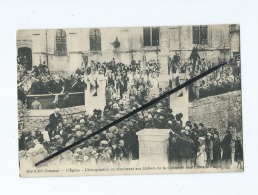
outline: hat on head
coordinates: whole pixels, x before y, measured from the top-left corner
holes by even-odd
[[[211,136],[211,133],[207,133],[207,136]]]
[[[105,119],[104,118],[100,118],[99,121],[100,122],[105,122]]]
[[[89,121],[89,126],[90,126],[94,127],[95,125],[96,124],[92,121]]]
[[[187,126],[186,125],[185,130],[189,131],[191,129],[189,128],[191,127]]]
[[[107,133],[106,136],[106,138],[110,140],[115,138],[115,135],[112,133]]]
[[[124,145],[124,140],[119,140],[119,145],[122,144],[120,145]]]
[[[204,124],[203,123],[199,123],[199,126],[204,127]]]
[[[95,135],[92,139],[95,141],[99,141],[100,139],[100,135],[96,134],[98,135]]]
[[[115,126],[113,126],[108,129],[110,133],[111,132],[112,133],[117,130],[117,127]]]
[[[152,119],[152,115],[150,114],[149,113],[147,118],[149,119]]]
[[[198,141],[205,141],[205,138],[203,137],[199,137]]]
[[[75,125],[75,129],[78,130],[80,130],[81,126],[80,128],[80,125]]]
[[[123,129],[119,129],[118,132],[118,134],[124,134],[125,133]]]
[[[90,130],[88,130],[85,135],[86,136],[88,136],[92,134],[92,131]]]
[[[129,113],[133,111],[133,110],[129,108],[129,109],[126,110],[127,113]]]
[[[91,153],[92,156],[98,156],[99,155],[97,151],[95,150],[94,149]]]
[[[82,135],[81,131],[76,131],[76,136],[80,137]]]
[[[80,124],[84,124],[85,122],[85,120],[84,119],[80,119]]]
[[[165,119],[164,118],[162,115],[158,118],[161,120]]]
[[[168,124],[170,124],[171,126],[172,122],[173,121],[168,121],[167,125]]]
[[[75,148],[77,149],[73,152],[76,153],[80,155],[82,154],[82,149],[78,148]]]
[[[122,117],[122,115],[118,113],[119,114],[117,114],[113,117],[116,119],[118,119]]]
[[[108,145],[108,142],[105,140],[103,140],[99,143],[102,145]]]
[[[126,124],[130,127],[133,127],[134,126],[132,122],[130,121]]]
[[[89,155],[90,153],[89,149],[87,147],[83,147],[82,150],[82,154],[85,155]]]
[[[62,137],[59,135],[55,135],[54,138],[56,139],[60,139]]]
[[[129,131],[128,127],[127,126],[123,126],[122,128],[124,131],[125,132]]]
[[[117,103],[114,103],[113,106],[113,108],[117,109],[119,107]]]
[[[163,107],[161,103],[158,103],[157,106],[157,108],[162,109]]]
[[[82,131],[86,131],[87,130],[86,127],[82,127],[81,130]]]

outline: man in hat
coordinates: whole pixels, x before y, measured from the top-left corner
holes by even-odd
[[[180,134],[181,129],[181,125],[175,120],[177,119],[172,119],[172,123],[171,128],[176,134]]]
[[[229,169],[231,164],[232,164],[232,158],[231,154],[232,150],[231,149],[231,145],[232,137],[230,127],[229,130],[227,130],[224,138],[221,143],[221,147],[223,152],[221,164],[223,169],[224,168]]]
[[[120,159],[121,161],[120,157],[121,158],[123,154],[121,149],[118,145],[117,141],[115,140],[113,140],[111,144],[111,147],[112,155],[110,156],[112,161],[113,161],[114,164],[120,164]]]
[[[213,159],[213,141],[211,139],[211,133],[207,133],[206,139],[205,140],[205,144],[206,152],[207,156],[206,167],[209,168],[211,167],[211,163]]]
[[[176,134],[175,132],[171,131],[174,136],[176,136],[179,142],[180,152],[181,159],[182,165],[182,166],[184,169],[188,168],[192,168],[192,164],[193,150],[194,144],[193,140],[189,137],[189,131],[184,129],[181,130],[181,135]]]
[[[124,140],[119,140],[118,145],[118,146],[121,150],[122,154],[121,159],[122,163],[124,164],[129,162],[129,153],[126,147],[125,148]]]
[[[46,128],[46,130],[51,131],[52,131],[57,127],[58,123],[58,121],[63,120],[61,114],[58,112],[60,112],[59,108],[55,108],[54,113],[52,113],[49,117],[49,123]]]
[[[96,136],[92,137],[93,143],[94,146],[97,147],[100,145],[100,135],[96,134],[98,135],[94,135]]]
[[[214,168],[218,168],[220,167],[221,157],[221,143],[218,132],[216,130],[213,135],[213,158],[212,165]]]
[[[237,165],[237,169],[238,168],[242,169],[243,167],[242,168],[243,154],[243,150],[241,140],[241,136],[239,135],[236,136],[235,146],[235,150],[234,161],[238,163]]]

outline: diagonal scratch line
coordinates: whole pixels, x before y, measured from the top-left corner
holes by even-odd
[[[176,92],[181,89],[198,80],[202,78],[215,71],[224,65],[228,63],[226,62],[223,63],[211,68],[208,70],[190,79],[182,84],[171,90],[166,92],[158,97],[152,100],[146,104],[136,109],[131,112],[112,122],[96,131],[89,135],[85,137],[84,137],[70,145],[54,153],[42,160],[36,163],[35,166],[37,166],[51,159],[68,150],[72,148],[77,145],[81,144],[83,142],[109,128],[126,119],[154,104],[163,99]]]

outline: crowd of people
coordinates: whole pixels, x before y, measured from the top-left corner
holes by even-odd
[[[230,127],[222,141],[218,130],[214,128],[206,128],[204,124],[198,124],[188,121],[184,124],[182,121],[183,113],[174,114],[170,107],[168,97],[158,103],[140,112],[80,144],[65,152],[58,158],[58,163],[67,163],[88,165],[109,166],[124,166],[129,165],[131,161],[139,159],[139,145],[136,133],[145,128],[170,129],[169,150],[169,159],[171,167],[176,169],[181,168],[230,168],[232,161],[232,151],[234,151],[234,158],[240,166],[243,158],[241,139],[238,135],[235,140],[232,135],[232,130]],[[58,107],[49,118],[49,123],[44,130],[38,128],[21,132],[19,139],[20,158],[27,159],[32,159],[39,154],[47,156],[68,146],[115,120],[132,111],[168,90],[171,89],[171,85],[163,89],[159,87],[159,72],[152,68],[141,72],[139,64],[135,63],[128,65],[121,63],[116,63],[114,59],[112,61],[100,63],[92,61],[83,69],[77,69],[74,74],[70,75],[68,80],[62,76],[58,78],[36,66],[30,75],[25,74],[21,76],[19,81],[21,89],[27,78],[33,78],[34,81],[27,92],[31,93],[34,91],[34,87],[40,83],[47,88],[45,92],[52,93],[71,92],[78,82],[78,91],[88,87],[84,81],[84,76],[90,74],[94,71],[107,77],[106,94],[106,105],[103,111],[95,109],[93,115],[85,114],[74,118],[71,124],[63,119]],[[200,98],[204,97],[205,92],[201,92],[204,85],[213,82],[206,77],[207,81],[202,80],[203,85],[198,86],[199,96],[194,89],[195,98]],[[185,71],[189,71],[189,66],[181,67],[177,64],[175,70],[179,67],[181,72]],[[201,66],[194,67],[199,72]],[[220,79],[224,78],[223,74],[220,74]],[[237,82],[234,76],[233,81]],[[206,92],[206,96],[211,94]],[[47,131],[47,135],[42,133]],[[229,77],[232,75],[225,74]],[[43,78],[48,80],[42,81]],[[99,85],[96,83],[95,88]],[[44,85],[48,84],[48,88]],[[55,83],[54,88],[52,83]]]
[[[49,70],[45,64],[45,62],[42,63],[44,64],[39,64],[39,66],[33,66],[33,68],[31,72],[25,71],[20,72],[20,74],[18,74],[18,85],[19,89],[23,91],[24,94],[29,95],[52,94],[56,93],[75,92],[83,92],[85,87],[85,83],[82,76],[77,74],[66,75],[60,74],[51,74]]]
[[[225,93],[232,91],[241,90],[241,76],[240,59],[237,57],[235,57],[230,59],[228,63],[221,69],[193,83],[189,87],[189,101],[197,100],[205,97],[217,95]],[[168,67],[168,73],[172,73],[176,76],[181,73],[186,74],[186,79],[189,79],[202,73],[215,66],[215,64],[208,61],[204,58],[200,59],[200,58],[196,61],[196,65],[194,65],[194,60],[190,58],[185,63],[181,63],[180,56],[176,51],[174,56],[171,58],[170,63]],[[219,59],[220,63],[226,60],[223,60]]]
[[[232,163],[232,152],[234,152],[234,160],[238,163],[238,167],[242,169],[243,154],[241,136],[236,136],[235,140],[232,135],[232,128],[230,127],[221,141],[217,128],[206,128],[203,123],[198,124],[187,121],[184,125],[182,122],[182,113],[173,115],[173,111],[166,106],[166,102],[164,101],[150,108],[139,113],[105,130],[97,135],[61,154],[58,159],[58,163],[69,163],[78,165],[106,167],[121,167],[130,165],[130,162],[139,158],[139,148],[138,139],[136,133],[142,129],[149,128],[170,129],[169,148],[169,157],[170,167],[176,169],[185,168],[216,168],[229,169]],[[45,154],[45,157],[70,145],[84,137],[89,135],[102,127],[119,118],[127,113],[131,112],[133,108],[113,107],[114,103],[105,108],[104,113],[100,110],[94,110],[94,114],[90,116],[86,113],[83,115],[74,118],[72,123],[67,123],[59,112],[57,107],[54,113],[49,116],[49,123],[46,127],[47,136],[42,134],[42,130],[37,128],[31,131],[24,131],[20,134],[19,141],[20,158],[27,159],[31,159],[36,158],[40,151]]]
[[[122,99],[124,93],[126,92],[135,94],[140,93],[142,98],[146,92],[151,88],[155,88],[159,89],[159,74],[160,68],[153,66],[151,62],[145,71],[140,70],[140,64],[133,60],[131,64],[118,63],[117,64],[113,58],[110,62],[103,62],[103,63],[91,61],[85,68],[77,69],[74,73],[69,75],[59,74],[51,74],[45,62],[39,64],[39,66],[33,66],[32,72],[29,72],[19,67],[24,67],[18,64],[18,99],[25,103],[26,101],[26,95],[55,94],[60,94],[78,92],[84,92],[88,85],[85,82],[85,75],[89,74],[93,70],[107,77],[107,98],[109,98],[111,92],[117,91]],[[189,85],[189,101],[229,92],[239,90],[241,89],[241,84],[240,61],[232,57],[227,65],[217,72],[209,75],[206,77]],[[196,76],[214,66],[214,65],[204,59],[204,58],[197,61],[195,67],[193,64],[193,60],[189,58],[189,61],[182,64],[178,53],[174,54],[169,65],[168,72],[178,77],[180,73],[185,74],[186,80]],[[131,87],[129,91],[127,90],[128,86]],[[176,86],[181,83],[176,82]],[[113,85],[113,89],[109,88]]]
[[[44,62],[38,66],[34,66],[32,71],[29,73],[26,71],[18,75],[18,100],[20,100],[24,103],[26,103],[26,96],[29,95],[52,94],[65,94],[65,97],[69,97],[69,93],[78,92],[83,92],[88,87],[93,87],[87,85],[85,81],[85,76],[91,75],[93,71],[98,73],[95,75],[103,74],[107,79],[106,87],[107,101],[111,98],[111,93],[113,97],[117,93],[120,97],[120,98],[132,96],[140,97],[143,103],[143,99],[146,95],[146,91],[153,87],[157,94],[158,88],[158,80],[159,74],[155,69],[151,69],[148,71],[140,71],[140,65],[134,61],[128,65],[121,63],[116,63],[114,59],[109,62],[105,62],[101,63],[92,61],[84,68],[80,69],[78,68],[72,75],[62,75],[52,74],[51,75]],[[54,105],[61,107],[69,107],[69,103],[64,103],[62,99],[57,105],[54,101]],[[37,98],[35,98],[34,103],[36,107],[30,105],[31,110],[39,108],[39,102]],[[98,88],[98,82],[96,81],[95,87]],[[133,89],[128,90],[131,86]],[[65,98],[66,100],[70,98]]]

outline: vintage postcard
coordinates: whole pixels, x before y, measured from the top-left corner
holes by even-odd
[[[243,165],[241,74],[240,39],[240,26],[236,24],[220,25],[169,26],[107,28],[49,29],[17,30],[17,74],[19,153],[20,177],[65,176],[139,174],[205,173],[220,172],[240,172],[244,170]],[[217,70],[132,116],[64,152],[52,159],[37,166],[34,164],[72,144],[138,108],[164,93],[199,75],[223,62],[227,63]]]

